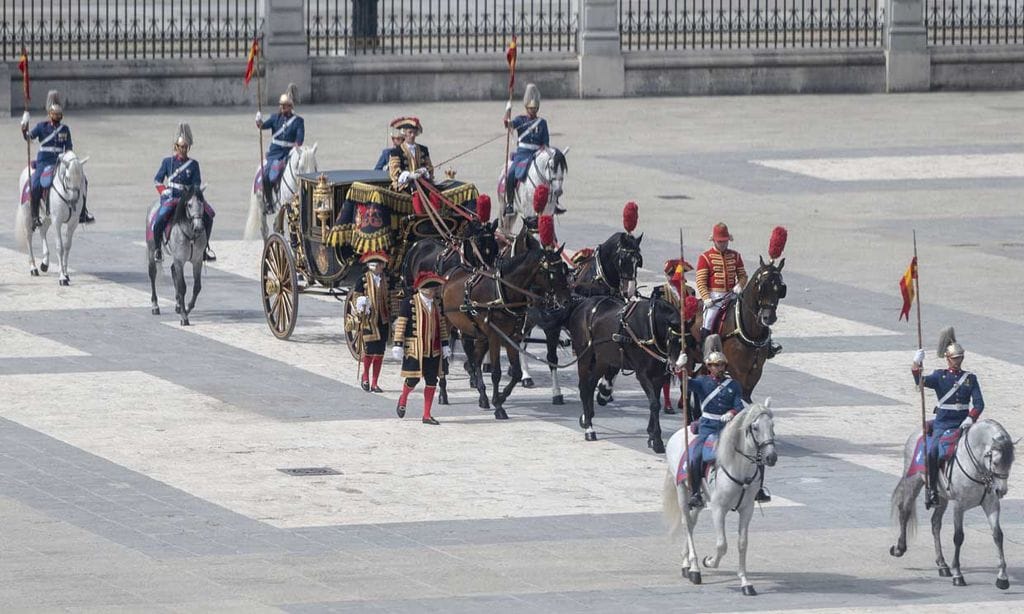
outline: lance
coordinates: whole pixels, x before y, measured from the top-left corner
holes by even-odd
[[[256,62],[257,96],[258,112],[262,119],[263,88],[262,69],[263,48],[262,41],[262,34],[258,37]],[[264,146],[262,120],[261,124],[258,128],[259,140],[258,165],[261,175],[264,174],[263,164]],[[272,203],[265,203],[264,207],[270,207]]]
[[[29,66],[27,49],[23,46],[19,66],[20,71],[21,69],[23,80],[23,103],[24,113],[27,114],[29,109],[30,94],[29,75]],[[26,162],[29,173],[29,180],[31,183],[31,139],[25,139],[26,153]]]
[[[919,281],[919,269],[916,239],[916,230],[912,230],[913,236],[914,259],[913,260],[913,272],[912,277],[914,285],[916,308],[917,332],[919,349],[923,349],[923,340],[921,318],[921,311]],[[927,423],[925,403],[925,395],[923,383],[923,364],[922,371],[919,378],[918,384],[920,403],[921,422],[922,434],[922,445],[926,455],[927,453]],[[925,470],[925,483],[926,489],[930,487],[928,474]]]
[[[684,425],[684,453],[689,455],[689,440],[690,408],[688,394],[688,376],[687,361],[685,357],[685,294],[681,276],[679,292],[680,314],[680,352],[683,359],[683,367],[679,375],[681,382],[681,393],[683,401]],[[679,266],[682,270],[684,258],[683,239],[683,232],[680,227],[679,232],[680,262]],[[694,468],[688,464],[689,470]],[[671,287],[671,279],[669,284]]]
[[[518,49],[515,35],[513,35],[512,41],[506,54],[506,58],[508,62],[510,71],[509,88],[508,99],[506,107],[505,121],[506,133],[506,145],[502,168],[505,168],[505,180],[508,181],[508,171],[510,167],[510,160],[509,160],[512,125],[511,124],[511,109],[514,87]],[[514,206],[515,203],[506,203],[506,210],[510,205]]]

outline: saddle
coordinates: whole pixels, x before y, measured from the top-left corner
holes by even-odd
[[[939,467],[941,473],[954,456],[962,433],[961,429],[954,428],[947,430],[939,435]],[[920,473],[924,474],[927,470],[926,449],[924,445],[924,440],[922,436],[918,436],[910,466],[907,471],[906,478]],[[929,439],[935,436],[932,430],[933,421],[928,421],[928,433]]]
[[[728,314],[734,303],[738,299],[735,297],[720,300],[719,304],[720,308],[717,313],[714,321],[709,323],[707,322],[703,323],[703,328],[706,328],[716,334],[724,336],[723,328]]]
[[[287,165],[288,159],[283,159],[271,161],[268,171],[268,174],[271,184],[275,186],[280,182],[284,170]],[[253,185],[253,192],[262,190],[263,174],[262,167],[256,174]]]
[[[690,441],[687,453],[681,460],[676,472],[676,485],[687,483],[688,477],[688,460],[691,454],[695,453],[697,440],[694,439]],[[707,437],[704,442],[704,452],[711,450],[711,460],[704,462],[704,478],[708,477],[715,464],[715,453],[718,437],[713,434]]]

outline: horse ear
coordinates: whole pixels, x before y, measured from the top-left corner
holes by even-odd
[[[779,263],[777,270],[780,271],[783,269],[785,261],[785,258],[782,258]]]
[[[564,250],[565,244],[566,243],[562,243],[559,247],[557,251],[555,252],[557,256],[561,257],[562,254]]]
[[[772,398],[769,396],[770,397],[766,397],[762,405],[766,408],[770,408]]]
[[[566,156],[569,152],[571,148],[571,146],[569,146],[562,150],[563,157],[564,156]]]
[[[641,233],[637,239],[637,245],[639,246],[642,241],[644,234],[645,233]]]
[[[314,142],[314,143],[311,148],[311,152],[314,153],[315,153],[318,147],[318,142]]]
[[[84,165],[89,160],[89,156],[87,156],[85,157],[80,159],[80,163]]]
[[[765,263],[763,259],[763,256],[759,256],[760,264],[761,268],[765,266]]]

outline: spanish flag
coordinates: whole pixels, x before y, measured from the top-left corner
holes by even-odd
[[[23,79],[23,94],[26,102],[30,100],[29,62],[27,52],[27,50],[23,47],[19,61],[18,68],[22,75]]]
[[[516,39],[516,36],[513,36],[506,53],[506,57],[510,72],[509,90],[512,91],[514,87],[516,64],[518,51]]]
[[[915,297],[914,280],[918,277],[917,268],[917,259],[915,255],[909,266],[899,281],[899,286],[903,300],[903,304],[899,319],[906,319],[909,321],[910,310]]]
[[[258,37],[253,40],[248,56],[247,64],[244,79],[244,83],[246,87],[249,85],[255,71],[257,58],[259,53],[259,41]]]

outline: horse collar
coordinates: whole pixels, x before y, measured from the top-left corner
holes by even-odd
[[[771,337],[770,332],[770,327],[766,327],[766,333],[763,339],[759,340],[755,340],[751,339],[744,329],[743,324],[742,311],[741,306],[742,300],[742,296],[737,296],[734,304],[736,327],[733,333],[740,338],[743,342],[752,347],[759,349],[766,347],[770,342]]]

